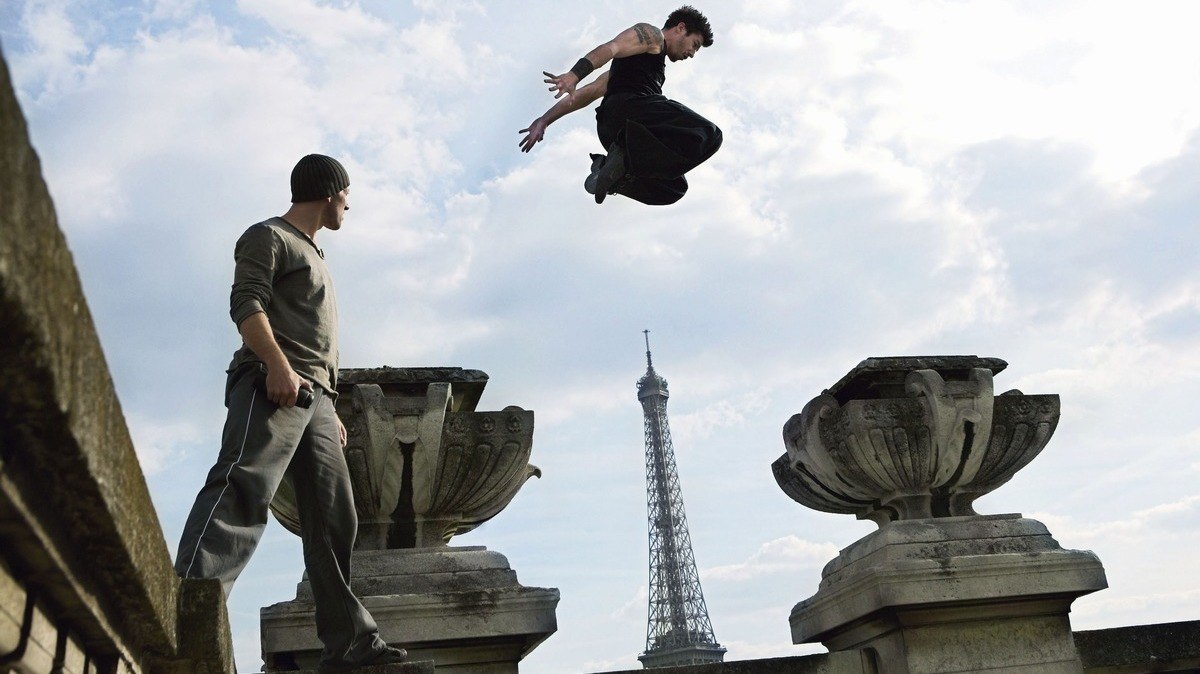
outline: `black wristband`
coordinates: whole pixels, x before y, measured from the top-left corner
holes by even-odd
[[[575,73],[580,82],[581,81],[594,71],[595,67],[587,58],[580,58],[571,69],[570,72]]]

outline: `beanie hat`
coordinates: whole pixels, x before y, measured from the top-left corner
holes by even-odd
[[[335,159],[321,154],[311,154],[302,158],[295,166],[291,174],[292,203],[319,200],[333,196],[350,185],[346,169]]]

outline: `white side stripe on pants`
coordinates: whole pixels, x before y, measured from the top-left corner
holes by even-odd
[[[237,466],[241,459],[244,452],[244,448],[248,437],[250,417],[253,411],[253,407],[257,392],[257,388],[252,388],[252,396],[247,417],[245,431],[242,444],[239,450],[239,454],[227,472],[225,485],[215,502],[202,530],[196,539],[194,546],[194,551],[187,570],[184,575],[185,578],[190,577],[190,573],[195,561],[204,535],[215,513],[215,509],[219,504],[230,483],[229,478],[232,472],[233,468]]]

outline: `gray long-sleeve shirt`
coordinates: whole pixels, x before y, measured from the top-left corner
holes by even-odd
[[[309,237],[281,218],[277,217],[250,226],[235,245],[235,271],[230,300],[230,316],[237,325],[255,313],[264,312],[280,348],[296,373],[334,394],[338,368],[337,310],[333,284],[321,251]],[[262,360],[244,343],[235,354],[230,366],[230,371],[244,364]]]

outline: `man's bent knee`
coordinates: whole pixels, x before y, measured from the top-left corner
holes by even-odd
[[[706,158],[711,156],[719,150],[723,142],[723,134],[720,128],[713,124],[712,133],[708,142],[708,146],[706,154]]]

